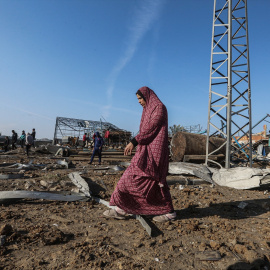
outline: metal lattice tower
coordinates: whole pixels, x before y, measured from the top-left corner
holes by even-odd
[[[245,152],[249,160],[251,166],[252,162],[251,153],[252,149],[251,134],[251,102],[249,52],[248,35],[247,0],[214,0],[214,9],[212,37],[210,77],[208,121],[206,151],[206,164],[213,161],[208,157],[217,153],[220,148],[210,153],[209,141],[210,137],[218,135],[224,137],[225,141],[222,147],[226,147],[226,152],[225,167],[229,169],[230,165],[231,157],[238,152]],[[232,140],[236,140],[235,135],[239,135],[238,140],[244,137],[247,139],[247,143],[241,145],[237,142],[236,146],[232,144]]]

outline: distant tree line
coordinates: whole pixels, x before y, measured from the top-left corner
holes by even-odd
[[[169,136],[171,136],[171,137],[178,132],[188,132],[198,134],[204,134],[208,131],[207,130],[203,130],[201,125],[199,124],[197,125],[187,126],[185,127],[181,125],[174,125],[169,127]]]
[[[170,126],[169,129],[169,136],[172,136],[176,133],[181,131],[182,132],[187,132],[187,131],[183,126],[179,125],[172,125],[174,126]]]

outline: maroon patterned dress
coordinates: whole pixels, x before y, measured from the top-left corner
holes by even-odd
[[[131,214],[154,215],[160,215],[169,213],[174,211],[168,185],[166,181],[166,177],[168,170],[168,124],[167,109],[152,90],[147,87],[143,87],[139,89],[145,98],[146,104],[143,110],[140,126],[139,134],[135,138],[138,143],[136,153],[132,160],[130,165],[120,179],[110,199],[110,205],[115,205],[122,209],[127,213]]]

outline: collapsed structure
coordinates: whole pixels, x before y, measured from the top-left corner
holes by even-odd
[[[99,132],[103,137],[107,137],[108,143],[112,144],[119,145],[127,143],[130,139],[132,134],[128,131],[121,129],[111,123],[107,122],[103,122],[102,120],[98,121],[86,120],[70,118],[62,117],[57,117],[56,120],[54,136],[53,141],[54,144],[61,143],[66,143],[69,141],[68,138],[77,138],[81,139],[86,132],[91,139],[95,132]],[[105,135],[105,131],[109,131],[106,136]]]

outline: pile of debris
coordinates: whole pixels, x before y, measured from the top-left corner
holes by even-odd
[[[43,269],[77,269],[81,268],[102,269],[179,269],[179,259],[184,269],[261,269],[268,269],[270,257],[268,252],[270,239],[268,212],[270,208],[268,188],[269,190],[270,170],[268,165],[263,168],[251,168],[242,167],[225,170],[207,167],[205,165],[183,162],[170,162],[167,180],[170,187],[173,203],[178,217],[176,221],[156,225],[151,221],[151,217],[135,215],[124,221],[108,220],[101,215],[109,205],[110,196],[117,182],[129,164],[130,160],[121,158],[123,151],[109,150],[108,159],[104,159],[102,165],[89,165],[90,152],[71,148],[50,146],[33,148],[28,158],[21,149],[0,154],[0,199],[2,207],[0,215],[0,268],[7,269]]]

